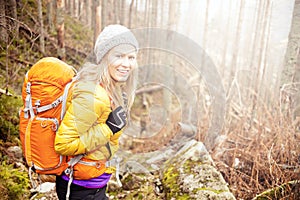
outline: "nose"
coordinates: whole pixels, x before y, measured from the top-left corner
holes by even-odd
[[[125,67],[130,67],[130,62],[127,56],[125,56],[124,58],[123,56],[122,62],[122,66]]]

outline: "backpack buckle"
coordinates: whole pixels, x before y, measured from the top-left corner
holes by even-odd
[[[31,89],[30,91],[31,83],[29,81],[26,86],[26,92],[27,94],[31,94]]]
[[[72,169],[70,168],[66,168],[68,169],[65,169],[64,173],[67,175],[70,175],[72,171]]]
[[[104,163],[100,162],[96,162],[95,167],[98,169],[104,167],[105,167]]]

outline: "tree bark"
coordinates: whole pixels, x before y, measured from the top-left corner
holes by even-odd
[[[282,81],[282,86],[285,84],[292,84],[293,89],[296,91],[292,94],[290,94],[291,104],[290,103],[293,119],[300,119],[300,90],[299,92],[300,84],[300,14],[299,16],[300,8],[300,0],[295,0],[293,15],[291,29],[289,35],[289,39],[286,53],[285,57],[285,61],[284,68],[282,72],[281,83]],[[297,126],[299,127],[299,123]]]
[[[65,35],[64,26],[64,12],[63,14],[64,8],[64,1],[62,0],[57,0],[56,6],[57,6],[56,12],[57,26],[57,38],[58,48],[57,50],[58,58],[64,61],[66,59],[65,54],[65,50],[64,33]]]
[[[204,19],[204,27],[205,27],[202,40],[202,48],[203,48],[205,52],[206,50],[206,45],[207,37],[208,27],[207,29],[208,25],[208,20],[209,12],[208,14],[210,6],[209,3],[210,5],[210,0],[206,0],[205,18]],[[205,60],[205,56],[206,55],[202,54],[201,59],[201,65],[200,65],[201,67],[205,66],[206,61]]]
[[[120,0],[114,0],[113,4],[114,14],[114,19],[115,23],[120,24],[120,15],[119,17],[120,13],[120,4],[121,4]]]
[[[97,0],[93,0],[92,5],[92,21],[93,25],[92,26],[94,29],[94,45],[95,43],[97,38],[99,33],[100,33],[102,26],[102,19],[103,21],[102,14],[102,5],[103,1],[102,1],[100,6],[100,2]]]
[[[132,24],[132,15],[133,17],[132,12],[133,10],[134,0],[131,0],[129,12],[128,27],[131,28]],[[145,12],[147,12],[146,10]]]
[[[171,67],[169,67],[165,68],[164,72],[164,77],[165,85],[173,85],[174,83],[174,72],[173,68],[175,57],[176,56],[170,53],[167,62]],[[169,1],[169,5],[168,16],[169,16],[168,23],[168,29],[173,30],[177,29],[176,28],[176,21],[177,3],[178,3],[177,0],[175,1]],[[170,90],[166,89],[168,88],[166,86],[163,90],[163,105],[168,117],[169,117],[171,112],[172,96]],[[174,41],[171,39],[172,37],[170,34],[169,37],[170,47],[172,50]]]
[[[92,27],[92,19],[91,4],[90,0],[85,0],[85,12],[86,18],[85,20],[89,27]]]
[[[51,33],[52,31],[53,29],[54,31],[53,16],[53,5],[54,7],[53,2],[53,0],[47,0],[47,17],[48,27]]]
[[[267,93],[268,95],[267,91],[271,89],[270,88],[274,86],[272,83],[272,80],[271,82],[270,77],[266,77],[266,76],[268,69],[268,63],[267,65],[269,54],[269,45],[270,39],[271,23],[273,2],[271,0],[268,10],[265,17],[266,35],[265,41],[263,49],[263,66],[262,64],[263,69],[262,71],[260,88],[258,90],[260,93],[262,97],[262,102],[271,102],[270,99],[276,99],[271,97],[270,96],[268,100]],[[270,74],[274,74],[272,73],[267,73]]]
[[[120,24],[125,25],[126,27],[126,22],[125,18],[126,14],[126,7],[125,9],[126,4],[126,0],[119,0],[121,1],[119,5],[120,7],[119,6],[120,15],[119,13]]]
[[[165,15],[164,10],[164,1],[160,1],[160,8],[161,6],[160,15],[160,26],[163,26],[164,24],[164,19]]]
[[[81,22],[83,18],[83,11],[84,1],[80,0],[76,3],[78,4],[78,18]]]
[[[225,31],[224,30],[225,38],[224,36],[225,40],[223,43],[222,58],[221,56],[222,60],[221,62],[223,66],[222,68],[221,75],[224,77],[226,77],[226,58],[229,44],[228,40],[230,27],[229,29],[229,27],[231,18],[230,15],[232,12],[231,13],[232,5],[232,1],[230,1],[229,4],[228,8],[229,14],[226,20]]]
[[[106,26],[107,20],[107,13],[108,15],[107,10],[107,1],[105,0],[101,0],[101,6],[103,9],[101,11],[101,28],[104,28]]]
[[[18,30],[17,13],[17,7],[16,0],[9,0],[5,1],[5,10],[6,16],[10,17],[8,18],[6,18],[6,25],[7,25],[11,35],[15,38],[18,38]]]
[[[73,0],[69,0],[69,12],[70,10],[69,14],[72,16],[74,16],[74,1]]]
[[[69,1],[71,0],[64,0],[64,4],[66,13],[69,14],[70,13],[69,6]]]
[[[236,30],[235,37],[235,44],[233,47],[233,51],[231,59],[231,65],[230,63],[231,71],[230,69],[229,79],[227,79],[231,82],[234,79],[237,69],[238,56],[240,48],[239,45],[240,45],[241,31],[243,23],[244,11],[244,0],[241,0],[240,2],[239,11],[239,15],[238,17]]]
[[[45,51],[45,48],[44,33],[43,21],[42,8],[42,0],[37,0],[38,6],[38,12],[40,27],[40,39],[39,37],[40,43],[40,50],[44,55]]]
[[[78,17],[77,14],[77,0],[73,0],[73,15],[76,19]]]
[[[258,53],[258,55],[257,70],[255,78],[256,76],[256,81],[254,86],[255,90],[254,90],[257,95],[260,91],[258,90],[260,87],[262,81],[261,66],[263,58],[264,47],[266,42],[266,32],[267,24],[270,8],[270,0],[266,0],[266,3],[264,7],[263,6],[264,10],[261,20],[262,28],[260,39],[258,42],[258,49],[257,47]]]
[[[107,13],[108,18],[107,19],[107,24],[115,23],[115,14],[116,10],[113,10],[114,2],[114,0],[110,0],[112,1],[107,1],[107,3],[106,7],[103,8],[107,9],[108,12]]]
[[[0,0],[0,35],[1,35],[0,39],[1,43],[6,44],[7,42],[8,36],[6,20],[5,8],[5,4],[6,0]]]
[[[151,11],[152,9],[151,18],[151,22],[150,26],[152,27],[156,27],[157,26],[157,22],[158,14],[157,16],[158,10],[158,1],[156,0],[154,0],[150,3],[152,3],[152,7]]]

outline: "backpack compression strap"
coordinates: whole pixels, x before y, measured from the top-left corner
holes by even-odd
[[[33,118],[34,118],[35,115],[33,109],[32,105],[31,90],[31,84],[29,81],[26,86],[26,92],[27,94],[25,100],[24,114],[24,118],[28,119],[29,118],[29,113],[30,115],[30,117]]]
[[[73,81],[70,82],[65,86],[63,95],[61,96],[50,104],[44,106],[38,107],[36,109],[37,113],[38,113],[45,112],[43,111],[49,110],[56,107],[61,103],[62,103],[61,117],[59,118],[62,120],[66,110],[66,104],[69,90]]]

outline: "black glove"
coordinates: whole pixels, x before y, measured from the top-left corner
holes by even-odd
[[[122,129],[126,124],[126,113],[122,107],[120,106],[118,107],[110,113],[106,122],[106,123],[110,129],[111,129],[114,134]]]

